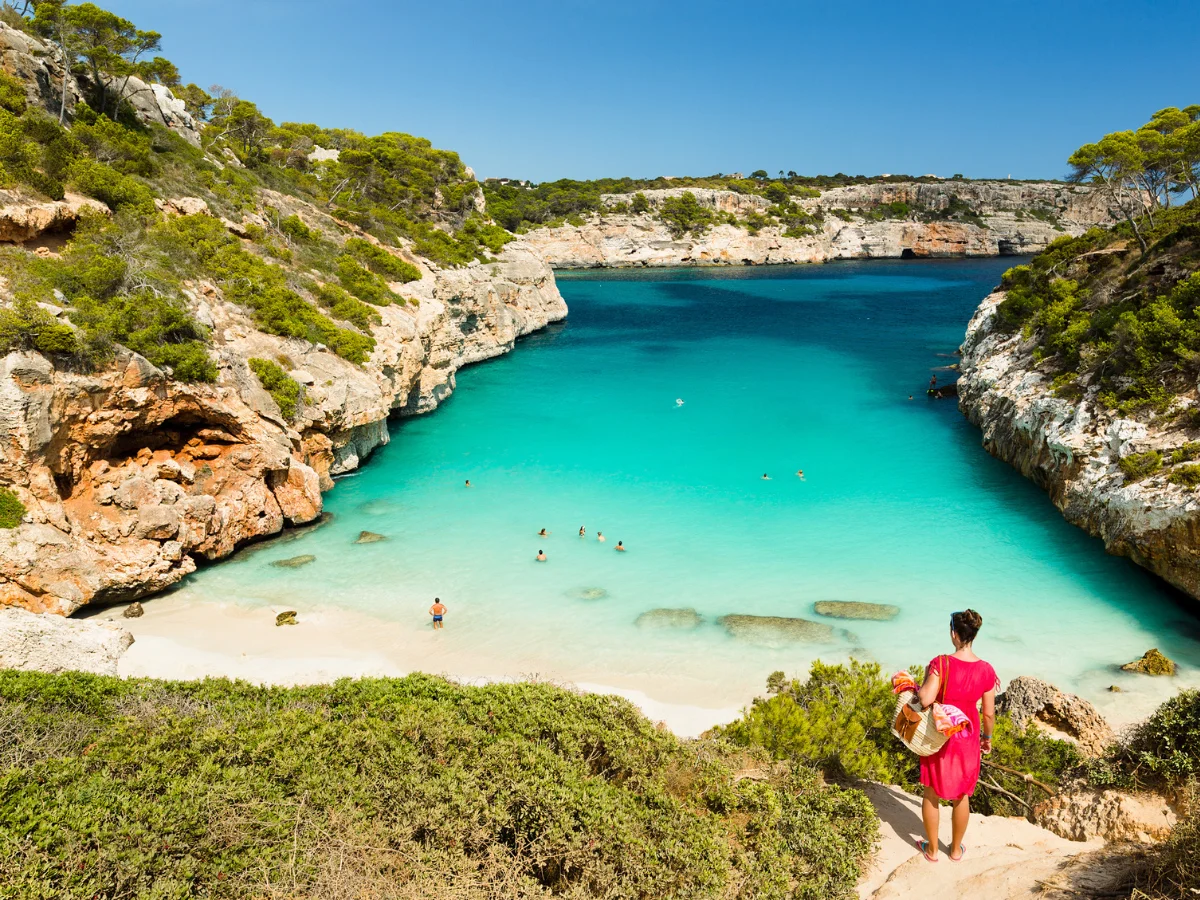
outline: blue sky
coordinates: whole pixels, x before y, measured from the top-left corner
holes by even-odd
[[[277,121],[309,121],[373,133],[394,129],[428,137],[437,146],[456,150],[478,175],[532,178],[681,175],[754,170],[863,174],[894,173],[1030,178],[1063,176],[1066,158],[1076,147],[1109,131],[1139,126],[1158,108],[1200,103],[1200,66],[1189,46],[1200,25],[1200,3],[1163,0],[1150,3],[1080,2],[911,3],[707,2],[540,0],[433,0],[425,3],[343,0],[99,0],[103,5],[164,36],[164,53],[180,67],[184,81],[228,86]]]

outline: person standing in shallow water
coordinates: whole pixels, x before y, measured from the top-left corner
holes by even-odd
[[[958,707],[971,722],[971,731],[951,736],[938,752],[920,759],[920,780],[924,788],[922,811],[926,839],[917,840],[917,847],[928,862],[936,862],[938,858],[938,840],[941,800],[952,804],[952,838],[948,850],[951,861],[961,860],[965,851],[963,840],[969,821],[969,799],[976,787],[980,775],[981,755],[989,754],[995,725],[995,698],[998,680],[993,667],[974,653],[973,642],[982,624],[982,617],[972,609],[952,613],[950,621],[950,639],[955,649],[953,654],[939,656],[930,661],[919,696],[922,707],[940,701]],[[982,701],[982,731],[979,706]]]
[[[441,629],[444,627],[443,618],[448,608],[441,602],[439,598],[435,598],[435,600],[429,611],[432,618],[432,624],[434,629]]]

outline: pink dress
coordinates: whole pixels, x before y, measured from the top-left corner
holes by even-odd
[[[965,662],[947,655],[937,657],[930,661],[927,671],[942,672],[942,666],[949,664],[944,696],[939,685],[939,701],[958,707],[972,721],[970,736],[961,733],[951,737],[937,753],[920,759],[921,784],[932,788],[941,799],[954,800],[973,794],[979,777],[981,756],[979,704],[984,694],[997,686],[997,676],[992,666],[984,661]]]

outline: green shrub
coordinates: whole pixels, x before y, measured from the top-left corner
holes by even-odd
[[[1194,464],[1187,464],[1173,468],[1168,476],[1168,482],[1179,485],[1192,489],[1200,486],[1200,465]]]
[[[379,306],[388,306],[394,297],[387,284],[382,277],[368,270],[350,257],[342,256],[337,260],[337,273],[342,286],[350,293],[364,302]]]
[[[319,303],[336,318],[351,323],[361,331],[369,332],[372,324],[379,324],[383,320],[375,308],[355,298],[341,288],[334,285],[325,285],[318,287],[314,287],[313,291]]]
[[[1200,442],[1188,442],[1171,452],[1170,459],[1171,464],[1176,464],[1193,460],[1200,457]]]
[[[122,174],[109,166],[89,158],[82,158],[75,161],[68,170],[68,179],[74,188],[81,193],[99,200],[115,210],[125,210],[141,215],[150,215],[154,212],[153,195],[148,187],[131,176]]]
[[[701,206],[693,193],[688,191],[677,197],[665,197],[659,207],[659,217],[674,237],[679,238],[688,233],[702,234],[714,223],[717,217],[714,212]]]
[[[866,778],[919,791],[919,760],[891,734],[896,699],[878,664],[852,661],[847,665],[813,664],[808,682],[787,679],[782,672],[772,674],[767,688],[774,696],[756,699],[739,720],[715,731],[742,746],[763,746],[776,758],[819,768],[833,777]],[[1032,729],[1020,735],[1006,715],[999,715],[993,739],[993,754],[989,759],[1023,774],[1017,775],[994,769],[984,770],[988,781],[1022,798],[1028,789],[1024,773],[1052,786],[1080,766],[1081,759],[1071,744],[1046,737]],[[1001,793],[982,786],[973,799],[973,807],[990,814],[1026,815],[1029,809]],[[909,671],[919,683],[924,677],[922,667],[910,667]]]
[[[0,308],[0,350],[6,353],[13,350],[34,350],[49,354],[73,354],[78,352],[79,344],[74,331],[71,327],[58,321],[50,312],[37,306],[35,302],[28,299],[19,299],[10,307]]]
[[[19,526],[26,512],[25,507],[14,492],[9,487],[0,487],[0,529],[12,529]]]
[[[423,675],[292,688],[263,687],[217,679],[176,683],[69,674],[55,676],[0,671],[0,709],[6,736],[0,771],[0,834],[10,835],[0,860],[3,884],[14,897],[273,897],[279,884],[289,896],[450,896],[456,889],[526,897],[748,897],[850,900],[877,834],[878,822],[867,799],[857,790],[825,785],[811,769],[771,773],[762,756],[716,740],[683,741],[657,728],[624,699],[570,692],[545,684],[500,684],[471,688]]]
[[[633,195],[631,203],[631,209],[634,214],[643,214],[649,211],[650,207],[649,201],[645,194],[639,191]]]
[[[27,110],[27,97],[25,85],[21,80],[4,72],[0,72],[0,108],[18,116],[22,115]]]
[[[1119,465],[1127,481],[1135,481],[1144,479],[1156,473],[1162,468],[1163,460],[1161,453],[1156,450],[1146,451],[1146,452],[1130,454],[1124,457],[1119,461]]]
[[[1176,786],[1190,779],[1200,778],[1200,691],[1184,690],[1157,708],[1150,718],[1136,728],[1130,737],[1110,755],[1110,762],[1123,772],[1136,784],[1143,786]]]
[[[260,358],[251,358],[246,361],[264,388],[276,402],[284,418],[290,422],[295,418],[302,393],[302,386],[293,379],[275,362]]]
[[[346,241],[344,249],[346,253],[365,265],[376,274],[387,277],[389,281],[405,283],[418,280],[421,276],[419,270],[411,264],[398,258],[384,249],[360,238],[352,238]]]
[[[319,239],[319,233],[309,228],[298,215],[289,215],[280,222],[279,228],[286,235],[292,239],[301,242],[310,242]]]

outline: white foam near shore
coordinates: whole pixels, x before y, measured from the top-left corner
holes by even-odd
[[[427,627],[416,635],[411,627],[347,611],[325,610],[299,615],[297,626],[274,626],[274,616],[284,609],[250,609],[233,604],[216,604],[169,596],[146,602],[142,617],[125,619],[117,607],[100,612],[95,618],[117,622],[136,636],[134,644],[119,661],[119,674],[126,677],[148,677],[174,680],[225,677],[258,683],[284,685],[325,683],[344,677],[400,677],[417,671],[438,674],[467,684],[540,679],[587,692],[619,695],[638,706],[648,718],[663,723],[677,735],[693,738],[717,724],[727,723],[740,716],[740,707],[713,708],[660,700],[633,686],[566,680],[563,673],[523,672],[482,660],[454,649],[449,629],[430,635]]]

